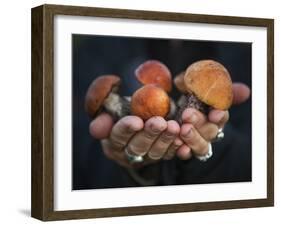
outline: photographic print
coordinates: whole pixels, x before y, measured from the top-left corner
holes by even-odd
[[[203,41],[168,39],[155,39],[131,37],[96,36],[73,34],[72,38],[73,118],[73,189],[111,188],[156,185],[173,185],[251,181],[251,62],[251,43]],[[141,153],[144,162],[131,163],[125,151],[128,147],[133,154]],[[208,142],[212,143],[213,156],[206,161],[200,161],[196,156],[204,155]],[[127,120],[137,124],[141,121],[143,128],[130,133],[137,125],[121,126]],[[219,129],[223,129],[224,139],[214,141]],[[185,127],[192,127],[191,136],[184,139]],[[159,132],[154,135],[149,126],[159,127]],[[214,122],[210,121],[210,117],[222,117]],[[188,80],[192,75],[195,80],[193,84]],[[112,129],[119,130],[116,134]],[[180,144],[175,147],[176,141]],[[192,117],[198,118],[193,121]]]
[[[32,217],[42,220],[59,220],[197,211],[274,206],[274,114],[273,96],[274,92],[274,19],[220,16],[85,7],[52,5],[43,5],[32,9],[32,172],[31,209]]]

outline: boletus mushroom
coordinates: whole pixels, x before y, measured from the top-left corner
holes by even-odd
[[[185,71],[180,72],[178,75],[175,76],[174,81],[173,79],[174,84],[178,90],[179,91],[182,93],[186,93],[187,92],[186,89],[184,82],[184,79]]]
[[[185,72],[183,76],[181,73],[177,79],[178,84],[183,83],[185,88],[184,92],[185,91],[178,104],[180,107],[178,112],[176,118],[178,122],[182,123],[181,118],[182,113],[185,109],[190,107],[198,110],[206,114],[207,114],[210,108],[225,110],[229,109],[232,103],[233,96],[232,87],[232,82],[229,73],[225,67],[221,64],[213,60],[202,60],[194,63],[189,66]],[[174,79],[174,82],[178,89],[181,90],[182,86],[177,85]]]
[[[144,85],[151,84],[156,84],[160,87],[167,92],[171,92],[172,84],[171,73],[167,66],[159,61],[157,60],[148,60],[138,66],[135,72],[136,77],[139,82]]]
[[[131,101],[131,113],[134,115],[138,116],[144,120],[144,121],[154,116],[160,116],[164,118],[168,115],[170,108],[170,99],[166,92],[161,88],[158,86],[154,84],[147,84],[149,85],[145,85],[136,91],[133,95]]]
[[[171,91],[172,87],[172,78],[171,73],[169,69],[166,65],[161,62],[157,60],[148,60],[143,63],[137,67],[135,71],[135,75],[138,81],[143,85],[153,84],[161,88],[168,93]],[[167,119],[173,118],[176,112],[177,108],[175,103],[172,98],[170,98],[169,103],[170,103],[169,112],[166,116]]]
[[[109,113],[116,119],[117,119],[129,114],[130,109],[130,105],[129,101],[125,98],[121,97],[117,92],[119,88],[121,81],[119,77],[115,75],[104,75],[96,78],[90,85],[86,94],[85,103],[85,107],[86,111],[89,115],[89,116],[94,118],[103,108]]]

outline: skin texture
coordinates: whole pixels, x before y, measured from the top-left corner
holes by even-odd
[[[250,91],[249,87],[242,83],[235,83],[232,85],[233,95],[233,103],[231,104],[237,105],[235,104],[240,104],[241,100],[242,100],[246,97],[248,98],[250,95]]]
[[[169,112],[170,108],[170,100],[168,96],[164,90],[160,88],[155,85],[149,84],[151,85],[146,85],[139,89],[133,94],[131,104],[131,110],[132,114],[138,116],[144,120],[146,120],[154,116],[160,116],[164,118]]]
[[[108,158],[124,167],[131,168],[138,168],[158,161],[162,159],[167,160],[171,159],[175,156],[182,160],[190,159],[194,155],[201,155],[206,153],[208,142],[214,138],[217,133],[219,128],[223,127],[229,118],[228,111],[216,110],[211,110],[207,116],[192,108],[188,108],[183,112],[182,117],[184,123],[180,126],[173,120],[167,121],[160,117],[153,117],[149,119],[144,123],[142,119],[136,116],[125,116],[113,125],[113,121],[107,113],[102,114],[92,121],[89,127],[90,132],[93,137],[101,140],[104,154]],[[243,84],[233,84],[234,98],[234,104],[241,104],[249,98],[250,92],[249,88]],[[145,155],[145,162],[132,165],[128,163],[124,151],[126,146],[131,154],[136,154]]]
[[[119,86],[120,82],[120,78],[118,76],[114,75],[102,75],[104,76],[100,76],[93,81],[89,87],[85,98],[85,109],[89,116],[94,117],[96,116],[102,106],[103,102],[108,95],[115,86]]]
[[[202,60],[194,63],[190,65],[187,69],[185,73],[184,80],[185,87],[199,99],[204,103],[216,109],[226,110],[230,107],[232,103],[233,95],[232,84],[230,76],[228,72],[224,66],[217,62],[212,60]]]
[[[171,74],[170,70],[162,63],[160,61],[154,60],[148,60],[142,64],[135,70],[135,74],[138,81],[144,85],[151,84],[156,84],[167,92],[170,92],[172,87]]]

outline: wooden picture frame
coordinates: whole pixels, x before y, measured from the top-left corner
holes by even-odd
[[[274,206],[274,19],[269,19],[203,15],[145,11],[85,7],[52,5],[43,5],[32,9],[32,123],[32,196],[31,209],[32,217],[45,221],[56,220],[122,216],[149,214],[171,213],[178,212],[212,210],[255,207]],[[92,17],[133,19],[158,21],[177,22],[200,23],[222,25],[231,25],[263,27],[267,29],[267,161],[267,197],[262,199],[254,199],[225,201],[190,203],[183,203],[163,205],[106,208],[88,209],[82,209],[58,211],[54,210],[54,142],[53,138],[54,126],[54,50],[54,19],[55,15],[64,15]]]

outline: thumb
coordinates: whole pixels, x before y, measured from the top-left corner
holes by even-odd
[[[89,127],[89,131],[92,136],[97,139],[104,139],[108,137],[109,137],[112,128],[114,123],[113,118],[107,113],[102,113],[91,122]]]
[[[248,86],[242,83],[233,83],[232,90],[233,88],[233,100],[232,104],[234,105],[238,105],[244,102],[249,98],[250,94],[250,90]]]

